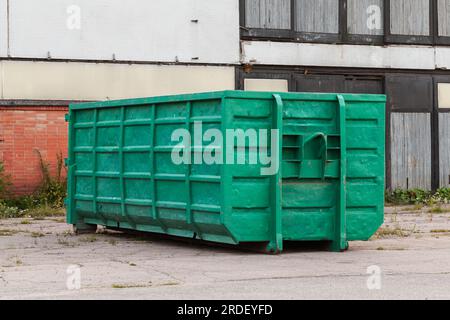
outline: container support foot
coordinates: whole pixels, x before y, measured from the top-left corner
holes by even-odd
[[[82,222],[78,222],[75,224],[73,224],[73,231],[76,235],[87,234],[96,233],[97,229],[97,225],[93,224],[87,224]]]

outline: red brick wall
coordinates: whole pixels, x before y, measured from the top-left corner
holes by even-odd
[[[56,107],[52,106],[45,107],[39,106],[0,106],[0,159],[4,164],[6,174],[10,174],[12,185],[12,192],[17,195],[30,193],[35,191],[41,181],[42,176],[39,167],[39,158],[36,150],[39,150],[42,155],[43,159],[49,162],[52,173],[55,173],[57,153],[62,152],[63,158],[67,157],[67,124],[64,117],[67,112],[67,107],[63,106]]]

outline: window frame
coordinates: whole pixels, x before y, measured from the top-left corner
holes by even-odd
[[[245,72],[245,68],[236,68],[235,73],[235,86],[237,90],[244,90],[245,88],[244,83],[245,79],[259,79],[282,80],[287,80],[288,84],[288,92],[294,92],[296,87],[293,79],[293,75],[291,70],[278,70],[274,71],[273,69],[269,68],[268,69],[264,68],[259,68],[256,70],[251,69]]]
[[[340,0],[343,4],[345,8],[345,12],[343,14],[345,21],[344,27],[345,25],[345,31],[343,35],[344,41],[345,44],[368,45],[384,45],[384,35],[372,35],[356,34],[352,34],[348,33],[348,24],[347,26],[348,18],[348,0]],[[385,18],[383,13],[383,29],[387,28],[386,27],[386,23]],[[383,6],[385,6],[385,0],[383,0]],[[384,7],[383,10],[384,12]]]
[[[313,43],[317,42],[322,43],[342,43],[343,26],[342,22],[343,18],[342,16],[345,11],[343,0],[339,0],[338,29],[338,33],[334,34],[328,33],[316,33],[296,31],[295,28],[297,19],[296,12],[296,0],[290,0],[290,4],[291,10],[290,14],[291,18],[290,29],[276,29],[254,28],[250,28],[246,27],[246,21],[245,0],[240,0],[239,6],[240,8],[240,28],[241,38],[247,40],[281,40],[299,42]]]
[[[428,0],[429,4],[429,26],[430,34],[429,36],[407,35],[401,35],[391,34],[391,12],[390,8],[391,0],[384,0],[384,22],[385,20],[384,29],[384,38],[385,43],[390,44],[409,44],[428,45],[432,45],[436,42],[434,40],[435,35],[435,31],[437,26],[437,22],[435,18],[435,0]]]
[[[439,87],[438,89],[439,84],[450,84],[450,76],[447,76],[439,75],[434,77],[434,84],[433,82],[435,96],[434,97],[435,101],[434,110],[438,113],[450,113],[450,108],[439,108]]]
[[[435,5],[434,6],[434,17],[435,21],[434,26],[434,40],[436,45],[450,45],[450,35],[448,36],[440,36],[439,33],[439,21],[438,6],[437,1],[433,1]],[[449,11],[450,9],[450,8],[448,9]]]
[[[245,0],[239,0],[240,22],[240,36],[242,40],[272,40],[302,43],[346,44],[363,45],[376,45],[380,46],[384,45],[393,44],[424,45],[450,45],[450,36],[439,36],[438,31],[438,5],[436,0],[429,0],[430,12],[430,36],[398,35],[391,34],[390,0],[383,0],[383,10],[384,20],[383,24],[384,30],[384,35],[374,35],[352,34],[348,33],[348,0],[339,0],[338,29],[338,34],[301,32],[295,30],[296,20],[296,0],[291,0],[291,22],[290,29],[279,29],[249,28],[245,26],[246,10]]]

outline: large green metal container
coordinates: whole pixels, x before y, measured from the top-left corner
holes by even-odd
[[[368,240],[383,222],[384,200],[385,116],[385,95],[277,93],[259,92],[224,91],[211,93],[147,98],[71,105],[69,116],[69,138],[67,222],[80,228],[97,225],[159,233],[223,243],[236,244],[250,242],[265,244],[268,252],[281,252],[284,240],[301,241],[330,241],[330,249],[336,251],[346,250],[349,240]],[[226,129],[277,129],[279,133],[278,145],[268,142],[267,147],[278,146],[273,154],[281,162],[279,171],[272,175],[261,175],[262,164],[248,164],[249,155],[259,147],[246,142],[245,148],[234,148],[237,155],[245,154],[246,164],[175,164],[170,157],[178,142],[171,139],[174,130],[183,128],[193,132],[198,121],[202,121],[202,133],[209,129],[217,129],[225,135],[223,143],[227,146]],[[207,149],[194,143],[191,148],[193,157]]]

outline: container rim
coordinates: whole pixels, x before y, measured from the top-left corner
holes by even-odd
[[[346,93],[342,94],[338,93],[314,93],[292,92],[262,92],[254,91],[232,90],[225,90],[223,91],[216,91],[190,94],[168,95],[126,99],[110,100],[94,102],[72,103],[68,106],[70,110],[105,108],[128,106],[132,105],[136,106],[143,105],[193,101],[210,100],[226,98],[257,99],[273,99],[274,94],[280,95],[283,100],[325,101],[337,101],[337,95],[343,96],[346,101],[377,102],[387,102],[386,94],[356,94]]]

